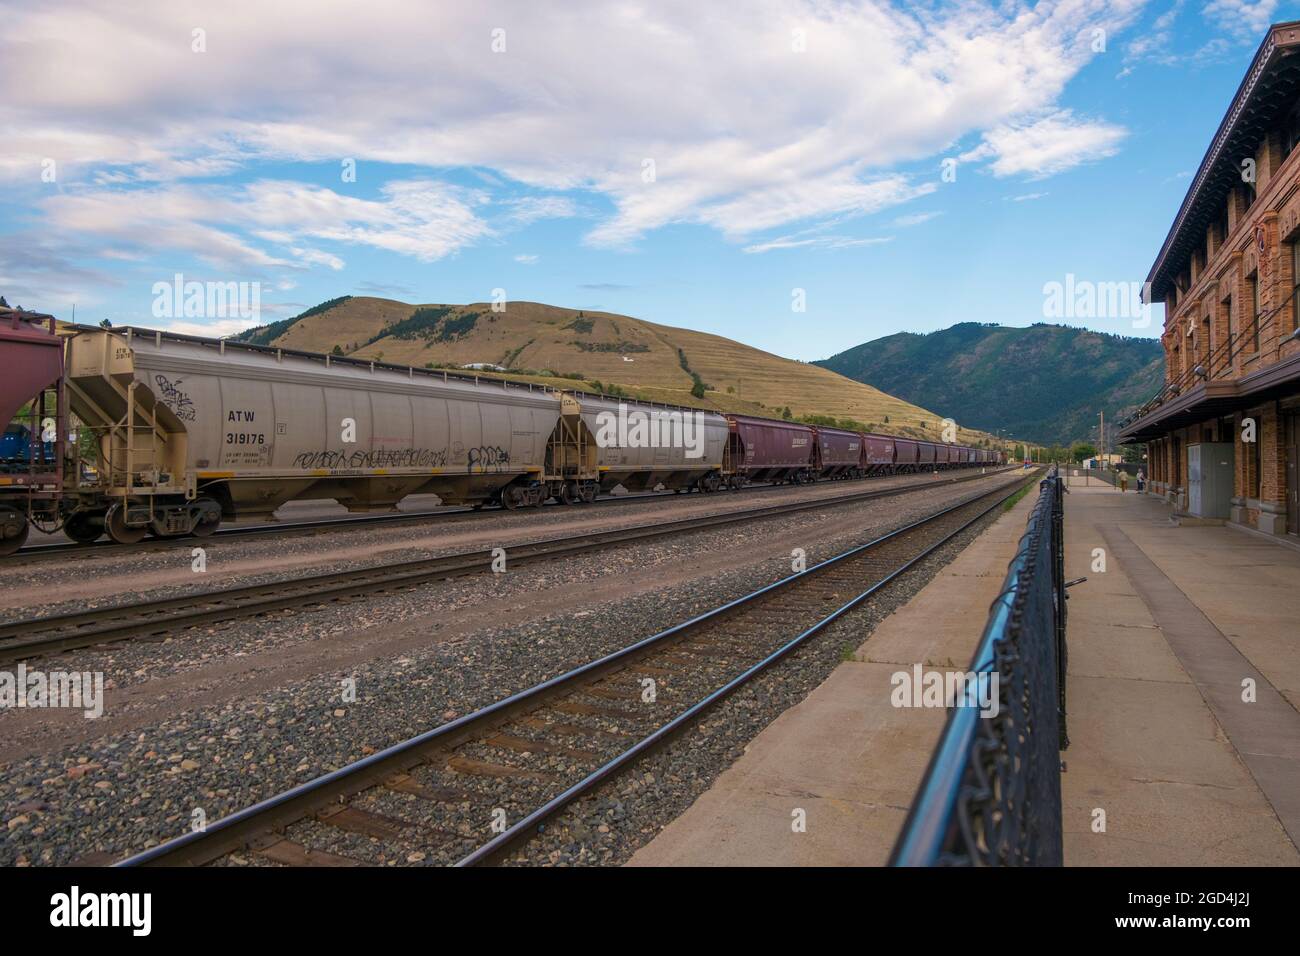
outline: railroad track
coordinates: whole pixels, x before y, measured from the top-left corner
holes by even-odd
[[[231,526],[219,529],[206,539],[187,536],[164,538],[150,538],[135,544],[121,544],[105,539],[88,544],[64,541],[27,545],[5,560],[5,566],[10,567],[68,559],[111,557],[137,553],[152,553],[220,541],[251,539],[268,536],[283,537],[311,535],[367,527],[479,520],[485,514],[512,514],[508,510],[495,508],[482,513],[468,506],[450,506],[434,511],[409,512],[276,522],[247,526]],[[678,497],[671,491],[641,492],[602,497],[582,507],[624,505]],[[756,484],[745,488],[743,494],[789,489],[787,484]],[[1007,469],[1003,466],[993,466],[987,474]],[[567,508],[557,503],[549,503],[545,507]]]
[[[564,806],[630,765],[742,685],[774,665],[1031,483],[1032,478],[978,495],[608,655],[212,823],[119,862],[120,866],[203,865],[239,851],[278,865],[364,866],[379,843],[386,858],[464,866],[493,862],[531,836]],[[354,835],[353,856],[311,845],[324,842],[337,849],[338,830]]]
[[[430,581],[491,570],[494,552],[486,550],[402,561],[337,572],[310,575],[279,581],[234,587],[122,605],[0,623],[0,664],[78,648],[166,634],[180,629],[297,608],[322,605],[421,585]],[[990,476],[969,475],[941,482],[895,487],[748,509],[567,536],[507,547],[508,567],[609,548],[633,542],[912,493]]]

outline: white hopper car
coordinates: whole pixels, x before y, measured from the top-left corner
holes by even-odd
[[[353,511],[389,510],[409,494],[436,494],[445,504],[536,506],[553,497],[566,503],[591,500],[614,487],[716,490],[720,486],[728,423],[721,416],[656,404],[628,402],[547,387],[137,328],[109,329],[76,326],[65,329],[67,408],[99,437],[98,481],[93,485],[65,482],[64,529],[73,539],[92,540],[105,531],[119,543],[138,540],[146,534],[209,534],[223,518],[267,515],[291,499],[334,499]],[[697,453],[693,447],[601,447],[597,440],[598,412],[617,414],[619,407],[655,420],[690,416],[704,434]]]

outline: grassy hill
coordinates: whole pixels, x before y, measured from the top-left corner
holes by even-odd
[[[1041,444],[1095,438],[1100,410],[1112,421],[1155,394],[1163,379],[1163,353],[1158,340],[1125,337],[1048,324],[1019,328],[963,322],[950,328],[927,334],[900,333],[859,345],[816,364],[942,413],[962,417],[969,426],[990,431],[999,429]]]
[[[852,421],[894,434],[939,437],[942,416],[824,368],[788,359],[721,337],[605,312],[587,312],[530,302],[509,302],[503,312],[493,312],[489,303],[413,305],[390,299],[345,296],[317,306],[296,317],[243,332],[240,340],[424,367],[490,364],[506,368],[505,377],[619,393],[633,397],[723,411],[781,417],[788,407],[791,417],[822,416]],[[986,433],[961,429],[957,440],[979,445],[992,439]],[[965,414],[951,416],[962,425]]]

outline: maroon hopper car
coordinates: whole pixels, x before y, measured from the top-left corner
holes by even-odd
[[[895,466],[895,439],[891,436],[871,434],[863,434],[861,466],[865,474],[872,475],[893,473]]]
[[[918,447],[918,454],[917,461],[920,466],[925,466],[932,465],[936,462],[937,448],[935,444],[930,442],[921,441],[917,443]]]
[[[813,426],[816,454],[815,465],[818,477],[823,478],[861,477],[862,436],[856,432],[821,426]]]
[[[900,473],[916,471],[920,460],[920,443],[914,440],[898,438],[894,440],[895,448],[895,470]]]
[[[813,430],[810,426],[784,421],[764,419],[738,415],[726,415],[730,428],[729,444],[730,460],[738,475],[747,480],[790,481],[804,481],[811,477],[815,451]]]

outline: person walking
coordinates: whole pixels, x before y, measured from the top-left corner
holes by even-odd
[[[1120,470],[1118,477],[1121,492],[1127,492],[1128,477],[1128,473]]]
[[[1140,494],[1145,493],[1146,479],[1145,472],[1140,467],[1136,475],[1137,492]]]

